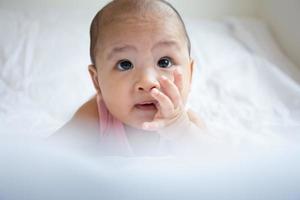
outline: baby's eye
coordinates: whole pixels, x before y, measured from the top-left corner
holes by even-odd
[[[133,64],[128,60],[122,60],[118,62],[117,65],[117,69],[122,70],[120,71],[125,71],[130,69],[133,68]]]
[[[158,64],[159,67],[164,68],[168,68],[172,66],[173,64],[171,58],[167,57],[164,57],[160,59],[157,64]]]

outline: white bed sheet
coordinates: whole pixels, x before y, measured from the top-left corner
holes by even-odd
[[[115,199],[134,200],[146,199],[153,200],[180,200],[184,199],[195,200],[203,199],[212,200],[227,199],[238,200],[243,199],[247,200],[258,199],[287,200],[298,200],[300,195],[300,175],[299,170],[300,164],[299,155],[300,149],[288,149],[270,152],[260,150],[249,153],[241,153],[230,155],[224,154],[213,157],[208,155],[194,158],[183,157],[179,158],[170,156],[166,157],[102,157],[81,155],[77,152],[51,146],[37,142],[22,140],[16,142],[13,137],[13,145],[7,140],[0,140],[0,162],[1,166],[0,175],[0,199],[18,200],[23,199],[34,200],[71,199],[80,200],[84,199],[95,200],[104,199],[111,200]]]

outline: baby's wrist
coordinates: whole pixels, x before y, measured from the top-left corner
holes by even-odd
[[[176,118],[168,125],[158,130],[158,132],[162,138],[169,140],[177,140],[179,139],[188,132],[192,124],[190,123],[192,123],[189,119],[187,112],[184,112]]]

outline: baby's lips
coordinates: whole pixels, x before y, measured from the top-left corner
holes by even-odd
[[[147,101],[142,101],[135,104],[135,107],[140,109],[144,109],[148,108],[148,109],[152,107],[153,109],[153,107],[158,108],[158,101],[154,100],[151,100]]]
[[[150,100],[148,101],[144,101],[134,104],[137,105],[147,105],[152,104],[156,105],[158,102],[155,100]]]

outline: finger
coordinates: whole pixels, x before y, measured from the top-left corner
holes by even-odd
[[[153,97],[154,98],[158,101],[158,109],[162,115],[164,117],[168,117],[173,114],[174,110],[174,106],[172,102],[168,96],[167,96],[159,90],[157,88],[153,88],[150,93]]]
[[[144,130],[155,131],[160,129],[164,127],[165,125],[165,124],[164,120],[158,119],[160,120],[157,120],[149,122],[144,122],[143,124],[143,128]]]
[[[176,68],[173,73],[174,77],[174,82],[177,87],[179,91],[180,95],[182,95],[183,89],[183,76],[181,70],[180,70],[177,68]]]
[[[176,108],[180,106],[181,104],[181,95],[178,88],[177,87],[172,81],[168,79],[164,76],[162,76],[160,80],[160,83],[164,93],[170,98],[173,103],[174,107]]]

